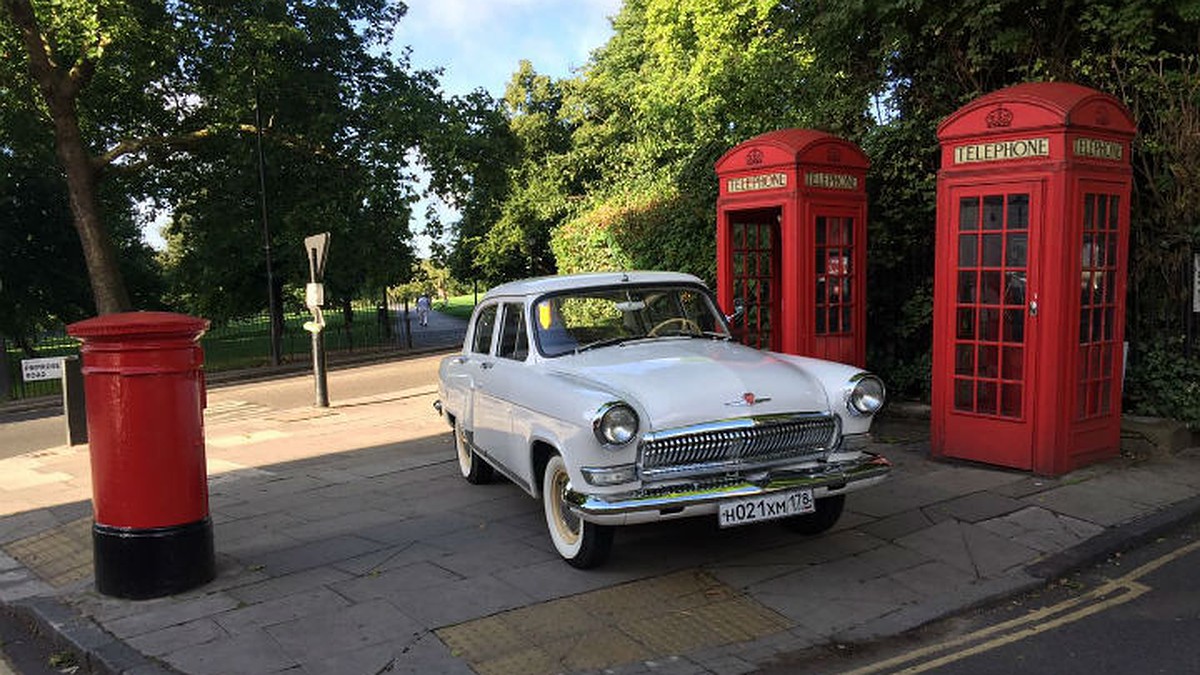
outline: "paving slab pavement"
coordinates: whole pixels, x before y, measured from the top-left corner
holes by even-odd
[[[1200,512],[1200,449],[1123,457],[1055,479],[971,464],[932,461],[921,423],[878,429],[879,447],[896,465],[892,479],[877,488],[848,496],[846,513],[833,532],[805,539],[771,524],[721,530],[712,522],[697,519],[619,529],[611,562],[601,570],[579,571],[559,561],[544,530],[540,506],[510,483],[470,486],[458,474],[450,432],[430,408],[436,393],[431,385],[336,403],[331,409],[245,410],[227,401],[208,410],[205,436],[219,576],[202,588],[165,598],[137,602],[100,596],[93,588],[90,539],[90,473],[87,447],[59,447],[0,461],[0,603],[35,617],[99,673],[272,673],[745,673],[808,646],[890,636],[983,602],[1037,587],[1055,575]]]

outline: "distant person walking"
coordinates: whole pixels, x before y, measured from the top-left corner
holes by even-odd
[[[416,304],[419,320],[419,324],[424,327],[428,325],[428,318],[431,307],[431,301],[427,294],[422,293],[418,298]]]

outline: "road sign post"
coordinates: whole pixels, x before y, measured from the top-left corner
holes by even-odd
[[[311,337],[315,395],[314,406],[319,407],[329,407],[326,368],[326,359],[323,330],[325,325],[322,308],[324,304],[324,290],[323,279],[330,238],[330,233],[324,232],[304,238],[304,244],[310,271],[310,281],[306,286],[306,304],[313,316],[313,320],[304,324],[304,328],[310,332]]]
[[[80,362],[76,356],[25,359],[21,360],[22,380],[26,382],[60,380],[67,444],[69,446],[87,443],[88,439],[84,388]]]

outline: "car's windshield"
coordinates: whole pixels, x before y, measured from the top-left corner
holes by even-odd
[[[617,288],[583,289],[550,295],[539,299],[534,308],[533,317],[539,348],[545,356],[555,356],[638,339],[676,337],[703,337],[725,339],[729,337],[726,326],[711,303],[708,295],[699,288],[687,286],[654,286],[624,287]]]

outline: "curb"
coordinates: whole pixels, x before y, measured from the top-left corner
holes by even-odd
[[[144,655],[102,629],[91,619],[83,616],[56,599],[49,597],[34,597],[7,603],[0,603],[0,609],[26,624],[34,633],[45,637],[58,649],[72,653],[83,672],[100,675],[175,675],[180,672]]]
[[[920,606],[904,608],[843,632],[816,646],[838,643],[864,643],[901,636],[941,620],[956,616],[1046,587],[1052,581],[1102,561],[1115,553],[1132,549],[1150,542],[1200,516],[1200,496],[1196,496],[1124,524],[1113,527],[1075,546],[1014,571],[1009,576],[991,580],[970,597],[941,597]],[[777,660],[759,664],[768,673],[782,672],[773,669],[781,663]]]
[[[1025,572],[1044,581],[1048,581],[1096,563],[1115,553],[1142,545],[1178,527],[1200,515],[1200,495],[1180,502],[1125,524],[1109,529],[1073,547],[1052,555],[1045,559],[1025,567]]]

